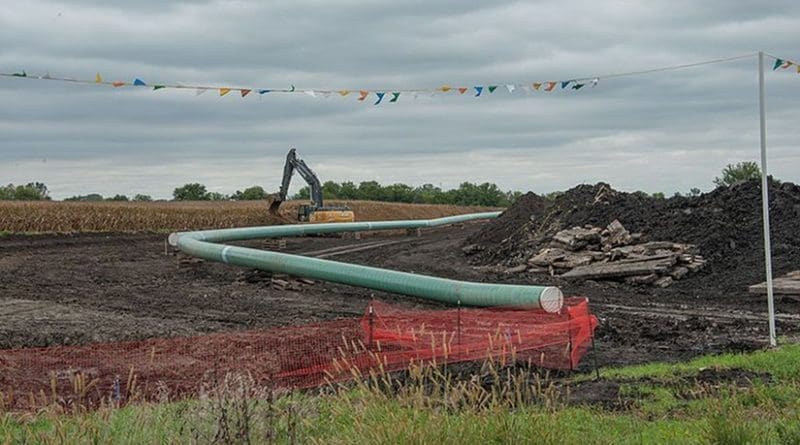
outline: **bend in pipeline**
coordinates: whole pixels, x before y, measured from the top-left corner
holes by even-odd
[[[423,298],[454,304],[458,302],[471,306],[537,306],[548,312],[559,312],[563,304],[563,295],[558,287],[497,284],[460,281],[301,256],[221,244],[219,242],[319,233],[354,232],[368,230],[387,230],[438,226],[473,220],[497,217],[501,212],[488,212],[425,220],[418,220],[289,225],[281,226],[269,226],[176,233],[170,235],[169,242],[185,253],[212,261],[334,282]]]

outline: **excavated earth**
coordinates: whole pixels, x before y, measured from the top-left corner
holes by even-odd
[[[270,275],[216,263],[188,259],[164,249],[166,235],[84,234],[64,235],[8,236],[0,238],[0,348],[40,347],[193,335],[291,325],[362,315],[371,297],[412,307],[437,305],[419,299],[324,282],[306,283],[288,279],[290,285],[282,290],[270,284]],[[504,223],[512,232],[518,230],[505,217],[493,222],[425,230],[418,236],[401,233],[367,235],[362,238],[310,237],[288,239],[284,251],[361,264],[458,279],[514,283],[550,283],[560,285],[567,295],[586,295],[599,320],[596,355],[588,354],[580,368],[590,370],[595,362],[601,366],[660,361],[681,361],[704,353],[750,350],[766,346],[767,333],[765,298],[747,294],[746,285],[760,281],[759,264],[763,264],[757,234],[742,234],[730,239],[719,229],[738,222],[722,218],[710,227],[697,226],[690,236],[665,221],[645,226],[651,215],[639,215],[637,207],[622,207],[623,213],[604,206],[605,216],[572,211],[564,224],[599,224],[609,217],[618,218],[633,230],[651,232],[653,236],[700,244],[705,256],[720,259],[695,278],[664,289],[642,288],[611,282],[566,282],[556,278],[498,272],[496,268],[473,264],[461,249],[465,244],[495,236],[494,244],[508,237],[490,233]],[[794,336],[800,332],[800,303],[780,300],[777,305],[779,335]],[[792,237],[776,237],[776,272],[800,265],[796,253],[797,231]],[[667,205],[657,208],[654,214],[683,214],[689,223],[704,214],[718,212],[699,204],[687,215],[676,200]],[[758,204],[736,206],[744,219],[758,217]],[[531,209],[510,208],[506,214],[530,220]],[[780,200],[773,213],[796,212],[798,207],[783,208]],[[266,248],[264,241],[251,241],[243,245]],[[787,230],[777,218],[775,232]],[[586,199],[594,199],[595,190],[587,189]],[[546,208],[546,204],[534,202],[534,207]]]
[[[615,191],[608,184],[580,185],[551,200],[529,193],[497,220],[489,222],[468,238],[466,245],[477,246],[479,250],[470,258],[473,264],[514,266],[522,263],[550,241],[550,237],[559,230],[575,226],[591,225],[604,227],[617,218],[630,232],[641,232],[646,240],[696,244],[708,263],[699,275],[677,282],[669,292],[686,294],[693,293],[715,302],[738,300],[746,286],[764,281],[764,260],[760,181],[746,181],[730,187],[721,187],[701,196],[658,199],[638,194]],[[776,276],[800,268],[800,186],[790,183],[773,183],[770,188],[770,203],[773,268]]]

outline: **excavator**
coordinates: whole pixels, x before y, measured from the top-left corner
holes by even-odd
[[[314,223],[351,222],[355,220],[354,212],[347,206],[325,206],[323,202],[322,189],[319,179],[306,163],[296,155],[296,149],[292,147],[287,154],[280,191],[269,196],[269,212],[277,216],[280,205],[286,200],[289,186],[293,175],[296,170],[309,186],[311,205],[301,205],[298,209],[298,221]]]

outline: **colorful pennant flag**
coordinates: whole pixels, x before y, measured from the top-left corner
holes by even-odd
[[[537,91],[553,92],[556,88],[565,89],[579,90],[591,83],[592,88],[599,84],[599,77],[593,78],[574,78],[566,80],[526,83],[518,83],[487,85],[481,85],[470,87],[455,87],[445,84],[437,88],[428,88],[391,91],[361,90],[342,89],[338,90],[323,90],[305,89],[297,90],[293,83],[290,88],[268,89],[234,88],[197,85],[171,84],[155,84],[151,86],[152,90],[157,90],[171,88],[193,89],[197,97],[209,90],[217,90],[220,96],[224,96],[233,91],[238,91],[243,99],[254,90],[261,95],[268,93],[303,93],[312,97],[320,95],[326,99],[337,93],[342,97],[358,92],[357,101],[365,101],[370,95],[375,94],[374,106],[381,104],[387,94],[392,94],[388,102],[393,103],[398,102],[402,93],[412,94],[415,99],[421,94],[428,94],[432,96],[439,93],[457,92],[461,95],[465,95],[469,91],[473,91],[473,97],[480,97],[486,89],[493,94],[499,86],[504,87],[510,95],[521,89],[527,94]],[[48,79],[81,83],[111,85],[118,87],[130,85],[135,86],[147,86],[147,82],[135,76],[131,82],[117,80],[112,82],[106,81],[98,70],[94,78],[79,79],[59,77],[54,78],[47,74],[43,76],[28,76],[26,70],[19,72],[12,72],[0,73],[0,76],[11,77],[31,77],[37,79]],[[773,67],[773,71],[791,69],[800,75],[800,64],[791,60],[775,58]],[[629,73],[618,73],[613,76],[618,77],[639,74],[643,72],[633,72]],[[716,61],[707,61],[711,63]]]

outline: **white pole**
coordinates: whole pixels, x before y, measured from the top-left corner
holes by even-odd
[[[767,297],[768,303],[769,330],[770,344],[773,347],[777,345],[776,339],[775,318],[773,295],[770,232],[770,225],[768,191],[768,177],[766,147],[765,93],[764,70],[764,53],[759,51],[759,96],[760,130],[761,168],[762,182],[762,214],[765,260]]]

